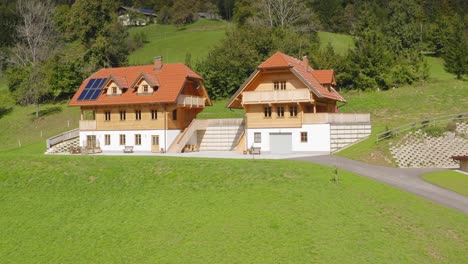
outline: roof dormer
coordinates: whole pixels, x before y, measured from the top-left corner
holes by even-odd
[[[122,95],[128,87],[128,83],[126,78],[113,75],[111,75],[104,86],[104,90],[106,90],[106,94],[109,96],[118,96]]]
[[[131,85],[138,95],[148,95],[152,94],[158,90],[159,86],[159,81],[156,75],[149,73],[141,73],[137,78],[133,84]]]

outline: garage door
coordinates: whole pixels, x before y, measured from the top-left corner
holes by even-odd
[[[270,152],[273,153],[278,154],[291,153],[292,151],[292,133],[270,133]]]

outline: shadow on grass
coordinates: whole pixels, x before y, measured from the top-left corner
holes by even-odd
[[[63,110],[61,106],[52,106],[54,107],[50,107],[40,110],[39,113],[39,117],[43,117],[48,116],[59,113],[61,113]],[[31,115],[35,118],[36,113],[34,112],[33,112],[29,115]]]
[[[10,113],[11,111],[12,113],[13,108],[11,107],[0,107],[0,119],[4,116]]]

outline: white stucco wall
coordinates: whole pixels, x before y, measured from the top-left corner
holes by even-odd
[[[253,147],[260,147],[262,152],[270,152],[270,133],[292,133],[292,152],[330,152],[330,124],[311,124],[309,125],[303,125],[302,128],[281,128],[247,129],[247,133],[246,149]],[[254,143],[254,132],[261,132],[261,143]],[[308,132],[308,142],[305,143],[301,142],[301,132]]]
[[[126,146],[134,146],[134,151],[151,151],[151,145],[152,135],[159,135],[160,148],[167,150],[181,131],[179,130],[166,130],[167,138],[167,146],[165,146],[165,130],[131,130],[129,131],[80,131],[80,146],[86,146],[86,140],[88,135],[95,135],[98,143],[100,147],[103,151],[123,151],[124,146],[120,145],[120,135],[125,133],[126,137]],[[135,145],[135,134],[141,134],[141,145]],[[105,137],[106,133],[110,135],[111,139],[110,145],[105,145]]]

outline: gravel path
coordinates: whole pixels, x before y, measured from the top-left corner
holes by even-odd
[[[423,197],[435,202],[458,210],[468,215],[468,197],[437,186],[429,183],[420,178],[420,174],[444,169],[430,169],[424,168],[418,169],[408,168],[395,168],[373,165],[336,156],[327,155],[325,156],[317,156],[293,158],[295,160],[311,162],[331,166],[335,166],[341,169],[349,171],[384,183]]]

